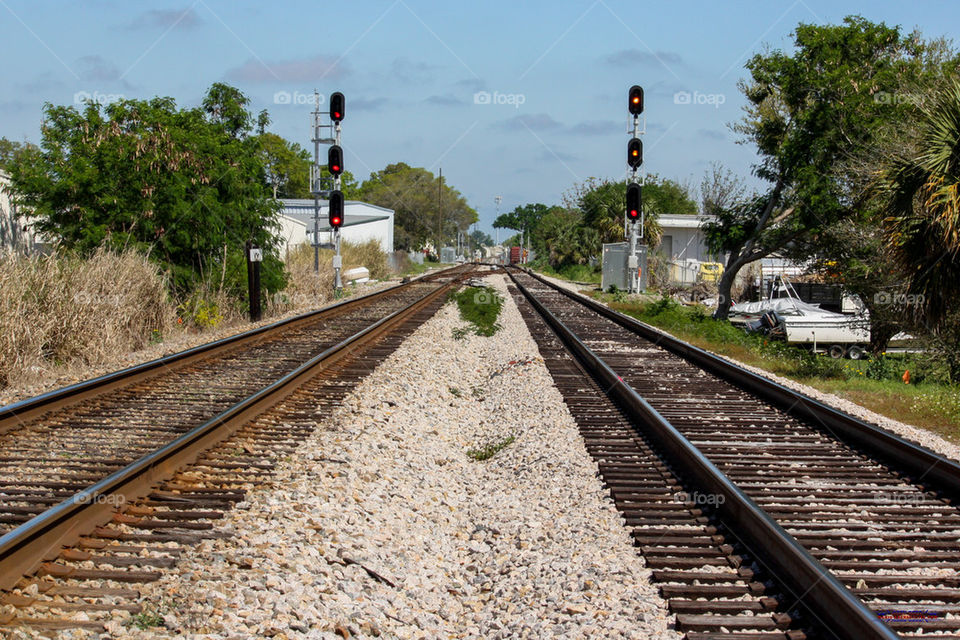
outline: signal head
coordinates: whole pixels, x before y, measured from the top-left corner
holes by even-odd
[[[330,117],[332,121],[339,123],[344,118],[345,106],[345,99],[343,93],[339,92],[333,92],[330,97]]]
[[[640,219],[642,210],[642,201],[641,186],[636,183],[631,183],[627,185],[626,197],[627,215],[629,221],[634,222]]]
[[[344,219],[344,197],[342,192],[338,190],[334,190],[329,194],[328,211],[328,221],[331,228],[338,229],[343,225]]]
[[[332,145],[328,151],[328,170],[333,176],[338,177],[343,173],[343,153],[342,148],[338,145]]]
[[[642,87],[635,85],[629,89],[628,98],[628,107],[631,114],[636,116],[641,114],[643,112],[644,104],[644,93]]]
[[[638,138],[632,138],[628,141],[627,160],[629,166],[634,169],[638,168],[643,163],[643,150],[642,141]]]

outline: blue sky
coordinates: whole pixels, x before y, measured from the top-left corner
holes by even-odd
[[[645,170],[696,185],[714,160],[747,177],[754,158],[751,147],[739,144],[727,125],[740,119],[743,100],[737,88],[747,58],[765,47],[788,48],[797,23],[836,23],[853,12],[934,37],[960,33],[960,7],[953,1],[746,0],[725,2],[623,2],[616,0],[573,2],[465,2],[402,0],[378,2],[263,2],[220,0],[179,0],[175,2],[0,0],[0,48],[6,65],[0,81],[0,136],[38,142],[42,103],[69,104],[87,95],[97,98],[171,96],[182,106],[195,106],[212,82],[227,81],[251,98],[253,110],[268,109],[274,121],[270,129],[309,148],[312,92],[344,91],[347,101],[343,132],[347,168],[361,179],[397,160],[443,173],[480,213],[480,228],[491,232],[495,195],[502,195],[501,213],[528,202],[559,203],[564,191],[590,176],[619,178],[625,175],[626,91],[632,83],[644,86],[646,94]]]

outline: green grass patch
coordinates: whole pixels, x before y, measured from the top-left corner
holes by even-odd
[[[492,441],[480,448],[476,449],[471,449],[467,451],[467,455],[471,458],[477,461],[481,461],[488,460],[515,441],[515,436],[511,435],[499,441]]]
[[[396,275],[403,276],[414,276],[422,274],[432,267],[436,266],[436,263],[428,263],[430,262],[419,263],[412,261],[411,261]]]
[[[565,265],[556,270],[546,263],[541,264],[534,262],[531,266],[537,271],[550,276],[570,281],[600,285],[602,272],[598,269],[589,265]]]
[[[128,619],[127,624],[132,627],[142,630],[144,630],[164,625],[164,619],[160,612],[154,607],[147,605],[138,613],[133,615]]]
[[[955,442],[960,442],[960,387],[943,383],[921,354],[887,354],[858,361],[831,358],[825,355],[815,354],[806,348],[749,334],[725,321],[713,320],[702,307],[682,305],[667,297],[650,302],[625,302],[613,294],[588,292],[618,311],[664,330],[679,338],[704,349],[797,381],[855,402],[880,414],[933,431]],[[911,384],[905,384],[901,378],[908,369],[911,374]]]
[[[468,287],[453,295],[459,310],[461,318],[472,325],[466,329],[454,329],[454,339],[461,339],[469,332],[488,337],[493,335],[501,328],[497,321],[504,302],[494,289],[489,287]]]

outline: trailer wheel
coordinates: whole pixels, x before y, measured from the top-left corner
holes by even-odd
[[[865,354],[864,350],[861,346],[857,345],[853,345],[848,349],[847,356],[852,360],[859,360],[863,358]]]
[[[846,350],[843,346],[838,344],[834,344],[829,347],[828,353],[831,358],[838,359],[843,358]]]

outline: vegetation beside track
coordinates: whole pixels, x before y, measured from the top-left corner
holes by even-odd
[[[538,271],[547,275],[574,282],[582,283],[601,284],[601,274],[600,270],[590,265],[570,264],[560,266],[555,269],[546,261],[543,261],[529,265]]]
[[[467,331],[483,336],[492,336],[501,328],[497,321],[504,302],[494,289],[489,287],[467,287],[452,296],[457,304],[461,318],[472,325],[468,329],[458,333],[455,329],[455,337],[463,337]]]
[[[471,449],[467,451],[467,455],[474,460],[479,461],[484,461],[491,458],[506,447],[515,442],[515,435],[511,435],[499,441],[492,441],[481,447],[476,449]]]
[[[727,322],[712,319],[703,307],[681,305],[669,297],[646,302],[628,301],[624,295],[591,291],[590,295],[618,311],[664,330],[677,337],[697,346],[852,401],[878,413],[937,433],[955,442],[960,442],[960,386],[949,384],[943,367],[924,354],[890,353],[858,361],[832,358],[811,353],[808,349],[748,334]],[[910,371],[909,385],[904,383],[903,374]]]
[[[28,258],[13,255],[0,260],[0,390],[46,368],[76,364],[81,366],[98,365],[159,340],[176,326],[177,308],[169,293],[167,279],[159,267],[132,249],[118,254],[100,249],[87,258],[76,256],[37,256]]]
[[[246,328],[246,297],[238,298],[234,290],[215,275],[199,283],[195,289],[179,294],[170,288],[170,272],[132,248],[118,253],[101,247],[89,256],[64,250],[47,256],[10,254],[0,260],[0,390],[62,377],[69,382],[88,377],[87,367],[129,364],[126,355],[154,345],[227,328]],[[304,245],[289,252],[285,262],[285,288],[271,294],[263,293],[264,318],[279,317],[293,311],[319,308],[333,301],[332,250],[320,250],[320,275],[314,271],[313,248]],[[373,280],[391,276],[386,255],[376,240],[361,243],[342,242],[343,268],[367,267]],[[344,291],[348,296],[357,290],[349,284]]]

